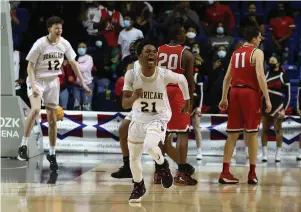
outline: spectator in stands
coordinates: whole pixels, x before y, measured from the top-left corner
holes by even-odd
[[[241,22],[240,25],[240,35],[243,36],[245,28],[250,27],[256,27],[260,29],[262,36],[264,35],[265,31],[264,21],[264,17],[262,16],[257,16],[256,13],[256,4],[252,2],[248,4],[248,16],[244,17]]]
[[[92,93],[94,88],[92,73],[91,74],[93,66],[93,60],[91,56],[87,54],[86,55],[87,49],[87,44],[83,42],[78,45],[77,53],[78,51],[79,56],[77,60],[79,67],[80,70],[82,74],[85,84],[91,89]],[[91,105],[93,94],[89,96],[87,96],[85,91],[81,86],[79,79],[77,77],[77,80],[73,89],[74,103],[74,109],[77,110],[81,110],[90,111],[91,109]]]
[[[294,19],[286,15],[286,12],[283,3],[278,3],[277,6],[277,13],[276,17],[275,17],[270,20],[269,27],[270,32],[271,30],[272,44],[270,48],[272,52],[269,52],[269,55],[275,54],[283,60],[280,61],[284,64],[288,63],[287,62],[288,52],[289,52],[288,41],[291,37],[296,26],[294,22]]]
[[[82,10],[80,19],[82,20],[82,23],[87,32],[88,36],[88,41],[89,45],[94,44],[98,33],[98,30],[95,25],[95,27],[93,26],[100,22],[101,11],[102,5],[101,7],[97,1],[92,1],[94,2],[88,3],[86,2],[82,3]]]
[[[150,21],[153,15],[153,8],[150,3],[146,2],[144,2],[144,4],[142,6],[141,11],[137,17],[136,20],[135,27],[143,32],[144,37],[146,37],[148,32],[149,32],[150,28]]]
[[[14,24],[17,25],[19,24],[19,21],[17,17],[16,10],[16,9],[12,7],[10,8],[10,12],[12,24],[13,26]]]
[[[212,48],[210,49],[217,50],[215,49],[222,45],[225,47],[226,47],[226,51],[229,53],[232,49],[233,45],[233,40],[232,36],[228,35],[228,34],[227,30],[222,22],[218,22],[214,28],[213,27],[213,32],[215,35],[209,37],[209,46]]]
[[[186,37],[186,41],[185,46],[187,46],[187,48],[191,49],[193,44],[197,43],[196,37],[197,35],[197,31],[195,27],[191,26],[190,25],[187,29]]]
[[[121,50],[121,54],[118,55],[114,58],[113,57],[113,61],[118,60],[120,56],[121,55],[122,60],[129,55],[130,55],[130,44],[134,41],[139,38],[143,38],[143,34],[142,31],[133,27],[134,22],[135,18],[135,15],[131,13],[127,13],[129,14],[124,15],[124,28],[120,33],[118,39],[118,43],[120,46]]]
[[[226,5],[220,4],[220,2],[218,1],[210,1],[210,3],[213,3],[210,6],[206,11],[204,24],[207,29],[208,32],[211,32],[212,27],[213,28],[220,22],[224,23],[225,27],[226,30],[230,32],[232,31],[235,25],[235,21],[234,16],[230,7]]]
[[[164,22],[164,24],[167,28],[177,22],[181,22],[185,27],[190,26],[192,26],[199,31],[201,26],[198,14],[193,10],[190,7],[189,1],[178,1],[180,2],[175,2],[175,7],[172,12],[168,15]]]
[[[205,95],[207,99],[207,104],[209,104],[210,108],[210,113],[218,113],[219,111],[218,106],[222,93],[223,80],[228,67],[230,58],[230,54],[228,54],[225,46],[222,45],[218,47],[217,51],[215,51],[211,65],[208,65],[208,82],[207,91]]]

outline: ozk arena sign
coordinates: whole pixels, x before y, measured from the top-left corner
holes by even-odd
[[[20,118],[1,117],[0,119],[1,137],[2,138],[9,138],[18,137],[19,139],[19,134],[17,129],[20,127],[19,122],[20,122]]]

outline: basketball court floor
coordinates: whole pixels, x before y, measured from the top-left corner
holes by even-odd
[[[112,179],[110,173],[118,169],[123,162],[120,154],[70,154],[62,153],[57,156],[60,169],[56,174],[49,171],[49,164],[44,155],[33,158],[28,162],[23,162],[15,160],[1,159],[1,211],[6,212],[109,212],[192,212],[208,211],[213,212],[242,212],[246,211],[257,212],[270,212],[274,211],[301,212],[301,164],[296,161],[294,157],[284,157],[281,164],[275,165],[272,156],[266,165],[258,161],[257,174],[259,182],[258,186],[247,185],[248,161],[245,156],[237,156],[232,162],[231,170],[235,176],[239,178],[241,183],[237,185],[219,185],[217,181],[222,167],[222,157],[207,156],[200,162],[196,161],[195,157],[189,156],[188,161],[197,168],[194,176],[199,182],[197,186],[178,186],[174,185],[168,190],[163,189],[161,185],[153,185],[152,180],[154,168],[153,163],[149,156],[143,155],[143,173],[147,191],[140,205],[130,206],[128,200],[132,187],[131,179]],[[177,164],[170,162],[173,175]]]

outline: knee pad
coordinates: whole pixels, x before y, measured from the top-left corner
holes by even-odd
[[[148,152],[154,148],[158,146],[158,145],[161,140],[160,136],[156,134],[152,133],[150,133],[146,135],[144,142],[144,150]]]

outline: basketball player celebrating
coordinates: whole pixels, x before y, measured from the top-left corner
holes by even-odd
[[[219,104],[219,108],[222,110],[227,110],[228,106],[228,101],[227,99],[229,87],[231,82],[230,100],[228,112],[228,124],[227,126],[228,138],[225,144],[224,151],[224,155],[223,170],[219,179],[219,183],[224,184],[235,184],[239,182],[239,180],[233,177],[229,169],[230,163],[235,145],[240,134],[244,129],[247,133],[247,137],[249,149],[250,170],[248,176],[248,184],[257,184],[258,181],[255,170],[258,146],[257,138],[258,134],[258,129],[261,119],[261,92],[262,90],[265,100],[266,108],[265,112],[269,113],[271,110],[271,104],[268,92],[266,79],[263,66],[264,60],[264,55],[261,49],[257,49],[261,41],[261,34],[259,29],[251,27],[253,28],[247,28],[245,32],[245,39],[246,43],[240,48],[234,51],[223,84],[223,90],[222,99]]]
[[[41,106],[41,98],[45,104],[47,113],[47,117],[49,125],[48,132],[49,133],[50,149],[47,158],[50,163],[50,169],[55,172],[58,168],[55,151],[57,131],[57,119],[56,110],[58,106],[59,100],[60,85],[58,75],[61,75],[61,68],[65,54],[73,69],[80,80],[83,87],[90,96],[91,91],[84,82],[77,63],[75,60],[76,54],[68,41],[61,37],[63,21],[61,18],[55,16],[47,19],[47,24],[49,35],[42,37],[36,41],[27,56],[28,64],[27,70],[28,72],[27,84],[28,94],[31,104],[31,109],[25,123],[25,131],[18,152],[18,160],[28,160],[27,151],[27,145],[29,137],[35,121],[40,112]]]
[[[178,137],[177,145],[178,165],[178,170],[174,179],[176,183],[187,185],[197,185],[197,180],[193,179],[189,171],[189,167],[186,162],[187,158],[188,146],[188,132],[190,124],[190,113],[181,113],[181,108],[185,102],[181,93],[180,87],[176,84],[170,84],[167,88],[167,92],[171,107],[172,113],[172,117],[168,124],[168,133],[177,133]],[[187,78],[190,96],[193,96],[194,90],[194,81],[193,76],[194,62],[195,58],[193,54],[182,46],[185,41],[186,35],[185,28],[180,24],[176,24],[171,27],[169,34],[170,33],[171,42],[167,45],[163,45],[159,47],[158,54],[158,66],[160,66],[171,70],[176,73],[181,74]],[[165,143],[169,143],[172,141],[170,139]],[[191,102],[191,106],[193,105]]]
[[[130,203],[140,202],[142,197],[146,191],[142,175],[141,158],[144,150],[153,158],[160,167],[162,176],[161,181],[163,187],[168,188],[172,185],[173,178],[170,172],[168,161],[164,157],[161,150],[158,146],[160,142],[164,142],[167,124],[171,117],[171,112],[166,90],[166,86],[170,83],[179,84],[180,89],[184,97],[185,103],[181,109],[182,114],[188,112],[190,107],[190,97],[186,78],[182,75],[160,67],[156,66],[157,58],[157,51],[156,46],[147,41],[143,41],[139,45],[137,52],[141,63],[141,68],[138,70],[128,70],[125,76],[125,82],[123,90],[123,95],[122,104],[123,108],[127,109],[132,107],[132,120],[129,127],[128,138],[128,144],[130,155],[130,166],[134,182],[134,188],[129,200]]]

